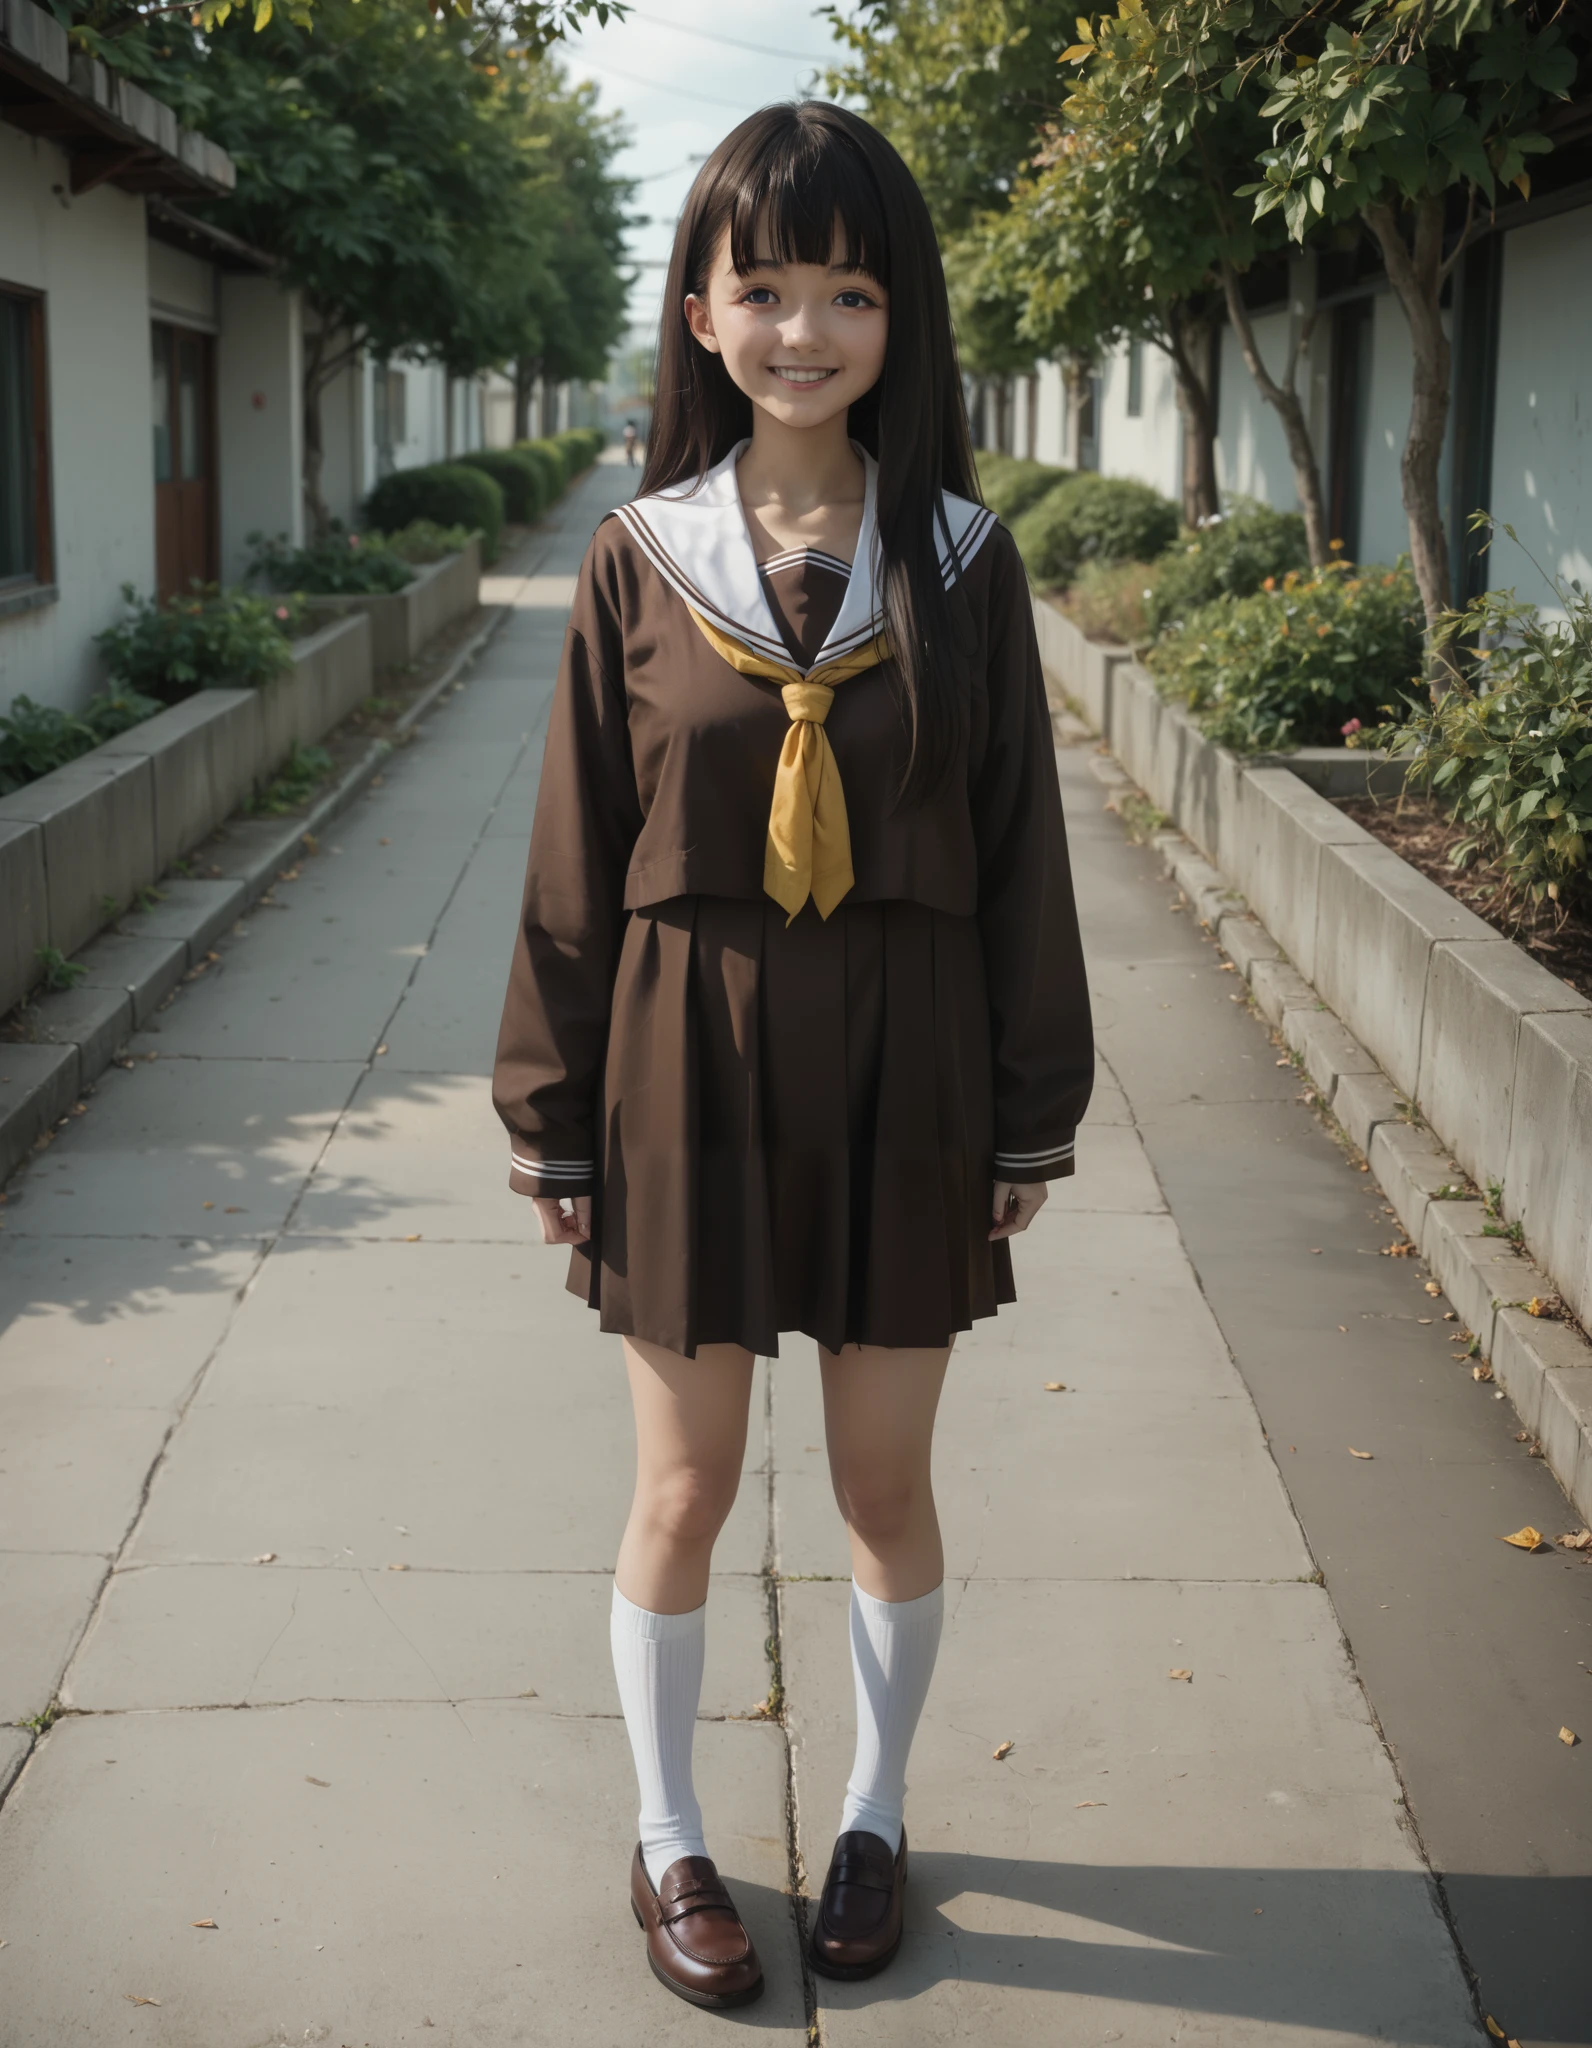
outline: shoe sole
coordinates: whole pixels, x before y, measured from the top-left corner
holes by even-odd
[[[815,1972],[827,1978],[840,1981],[858,1981],[879,1974],[895,1959],[901,1945],[902,1936],[898,1935],[891,1947],[877,1958],[865,1964],[842,1965],[823,1960],[814,1948],[809,1948],[808,1961]]]
[[[762,1976],[752,1985],[741,1991],[729,1993],[708,1993],[694,1990],[677,1982],[662,1969],[653,1955],[649,1944],[647,1954],[648,1965],[658,1982],[675,1996],[702,2009],[713,2010],[727,2010],[750,2004],[763,1994],[765,1984]],[[646,1925],[638,1905],[632,1897],[632,1912],[638,1926],[645,1935]]]

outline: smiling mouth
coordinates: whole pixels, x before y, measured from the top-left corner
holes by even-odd
[[[771,366],[773,374],[781,381],[793,386],[806,387],[826,382],[840,373],[832,368],[819,369],[788,366]]]

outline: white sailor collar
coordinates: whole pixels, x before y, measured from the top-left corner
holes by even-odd
[[[769,607],[736,482],[736,464],[751,442],[744,438],[706,474],[620,506],[616,514],[670,587],[711,625],[765,659],[789,665],[791,654]],[[854,441],[865,468],[865,499],[859,537],[845,596],[813,668],[832,662],[865,646],[884,626],[876,575],[876,508],[878,463]],[[947,532],[937,531],[941,572],[947,584],[971,562],[996,522],[994,513],[949,491],[943,495]]]

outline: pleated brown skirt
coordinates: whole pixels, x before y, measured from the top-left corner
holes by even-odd
[[[773,902],[689,896],[631,914],[614,987],[592,1241],[574,1253],[567,1286],[600,1312],[602,1329],[648,1339],[690,1356],[703,1344],[729,1342],[775,1356],[780,1332],[803,1332],[823,1345],[937,1346],[1015,1297],[1008,1243],[989,1243],[993,1150],[989,1018],[978,925],[907,902],[844,904],[823,922],[810,903],[790,926]]]

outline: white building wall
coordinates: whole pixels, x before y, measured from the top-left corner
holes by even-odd
[[[218,271],[212,263],[151,237],[147,251],[150,317],[172,322],[211,334],[219,332]]]
[[[1592,208],[1513,230],[1504,251],[1490,511],[1516,529],[1523,544],[1550,573],[1592,584],[1592,371],[1588,371],[1592,329]],[[1550,594],[1523,554],[1501,536],[1489,558],[1498,581],[1545,600]]]
[[[1035,454],[1038,461],[1062,467],[1067,462],[1067,394],[1063,367],[1054,361],[1039,365],[1038,381],[1037,428]]]
[[[1238,338],[1229,324],[1220,329],[1218,432],[1216,459],[1218,485],[1224,501],[1231,495],[1247,497],[1286,510],[1299,509],[1285,434],[1277,413],[1261,397],[1245,362]],[[1268,369],[1277,376],[1286,364],[1290,315],[1281,310],[1253,318],[1255,342]]]
[[[50,457],[57,599],[30,611],[0,615],[0,705],[20,694],[63,708],[80,704],[104,679],[91,636],[120,616],[123,581],[147,593],[154,582],[153,474],[148,275],[143,201],[106,184],[78,197],[69,195],[69,158],[51,145],[0,124],[0,279],[46,293]]]
[[[221,573],[223,583],[242,580],[247,555],[246,536],[255,531],[301,543],[305,529],[302,490],[302,316],[299,295],[286,293],[268,276],[241,273],[221,275],[218,284],[220,338],[216,351]]]
[[[1102,359],[1098,430],[1102,474],[1136,478],[1175,501],[1180,498],[1182,430],[1171,363],[1163,351],[1146,344],[1142,347],[1141,409],[1137,417],[1128,415],[1129,347],[1125,343]]]

